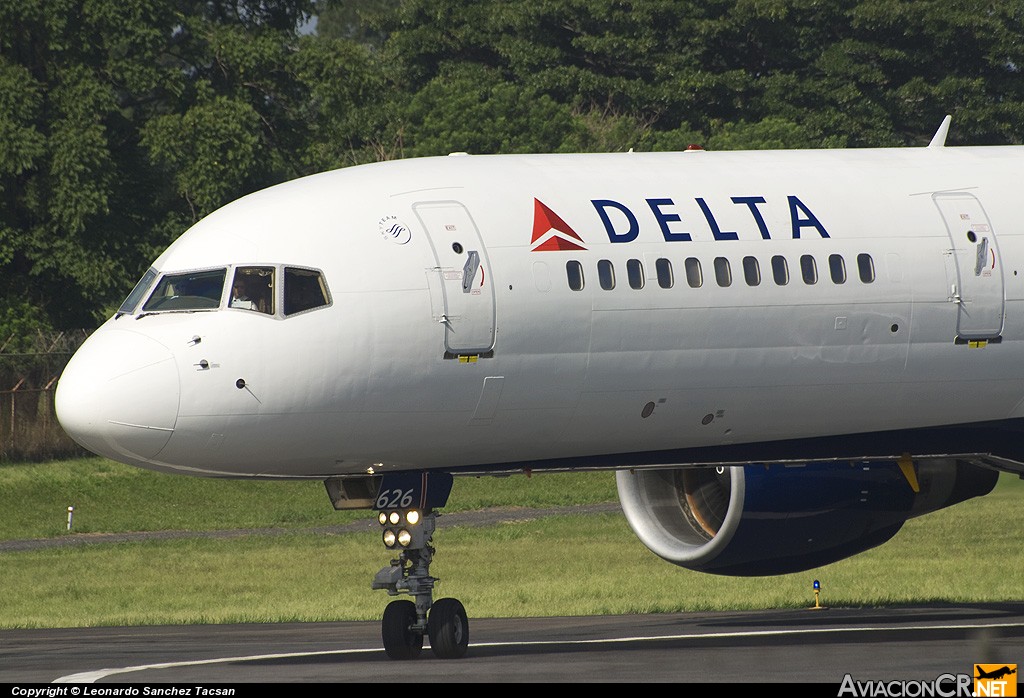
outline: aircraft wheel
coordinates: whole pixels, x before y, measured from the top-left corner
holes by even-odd
[[[423,643],[423,635],[410,630],[417,620],[416,607],[414,602],[407,600],[397,600],[388,604],[385,609],[382,622],[382,638],[385,650],[388,656],[393,659],[413,659],[419,656]]]
[[[462,603],[453,598],[446,598],[436,601],[432,606],[428,620],[428,631],[431,648],[438,658],[447,659],[455,659],[463,657],[467,650],[469,641],[468,618]]]

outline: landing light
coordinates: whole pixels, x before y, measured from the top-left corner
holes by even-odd
[[[386,527],[382,534],[384,545],[389,548],[400,546],[404,548],[410,547],[416,539],[416,532],[420,530],[418,526],[422,523],[422,514],[418,510],[396,511],[397,510],[379,512],[377,517],[379,524]],[[396,531],[394,527],[401,525],[404,519],[406,528],[401,528]]]

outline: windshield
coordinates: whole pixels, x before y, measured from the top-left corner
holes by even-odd
[[[149,268],[119,308],[117,314],[131,314],[136,308],[151,287],[158,274],[155,269]]]
[[[287,315],[327,305],[329,301],[326,285],[321,273],[316,270],[286,267],[285,272],[284,305],[284,314]]]
[[[199,310],[217,309],[220,305],[226,273],[226,269],[220,269],[178,274],[169,274],[162,277],[153,293],[143,307],[143,312],[166,311]]]
[[[229,303],[230,307],[256,311],[266,314],[274,315],[274,267],[238,267],[235,271],[231,299]]]

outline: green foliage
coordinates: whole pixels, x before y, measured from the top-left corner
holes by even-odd
[[[301,159],[301,166],[307,171],[321,171],[338,167],[397,157],[400,153],[395,150],[393,97],[386,83],[380,62],[370,50],[352,41],[322,37],[304,37],[299,44],[300,50],[290,56],[288,65],[296,81],[308,87],[308,98],[297,110],[297,119],[303,130],[304,142],[297,154]]]
[[[11,63],[5,56],[0,55],[0,175],[5,177],[21,175],[24,171],[31,168],[36,159],[44,154],[45,139],[38,130],[34,121],[42,100],[41,88],[25,67]]]
[[[52,329],[47,323],[48,318],[38,313],[29,301],[25,299],[13,299],[9,302],[0,304],[0,343],[6,352],[13,352],[24,351],[29,347],[34,336],[41,332],[46,332]]]
[[[737,122],[723,124],[710,135],[707,142],[707,148],[714,150],[744,150],[831,147],[842,147],[845,143],[845,138],[841,136],[828,137],[820,135],[809,128],[780,117],[768,117],[759,122],[751,123],[741,120]]]
[[[253,175],[260,160],[259,116],[249,104],[224,96],[209,96],[180,114],[169,114],[152,119],[143,129],[142,144],[148,148],[152,158],[173,172],[178,191],[189,204],[193,217],[197,219],[246,192],[244,185]]]
[[[295,48],[297,25],[308,17],[313,5],[307,0],[204,2],[197,0],[28,0],[0,5],[0,237],[0,304],[13,313],[25,299],[47,326],[93,326],[124,295],[154,255],[183,230],[181,225],[244,193],[300,173],[292,164],[298,127],[283,117],[306,97],[282,67]]]
[[[573,134],[575,127],[570,110],[564,105],[559,105],[550,97],[502,80],[497,72],[480,66],[468,65],[455,67],[433,79],[414,95],[406,108],[405,119],[407,126],[404,133],[409,143],[405,153],[411,156],[444,155],[450,152],[465,151],[476,153],[518,153],[558,151]]]
[[[386,36],[368,21],[369,17],[389,11],[397,4],[397,0],[318,0],[316,7],[317,20],[316,32],[319,37],[335,40],[353,40],[361,44],[378,49]]]

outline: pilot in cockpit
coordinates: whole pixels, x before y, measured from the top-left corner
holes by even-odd
[[[245,275],[236,273],[232,290],[232,295],[230,307],[251,310],[257,310],[257,305],[252,299],[248,289],[249,281]]]

